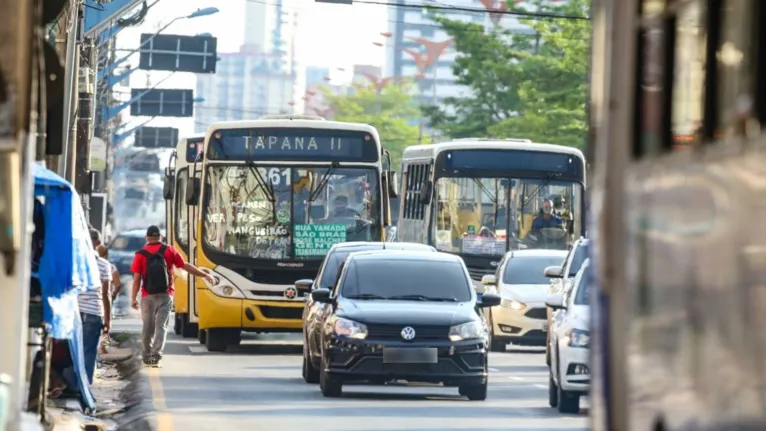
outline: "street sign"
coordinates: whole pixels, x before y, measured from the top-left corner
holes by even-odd
[[[179,140],[179,129],[170,127],[140,127],[135,133],[134,147],[151,148],[175,148]]]
[[[194,101],[193,90],[181,89],[131,89],[131,100],[138,99],[130,105],[130,116],[141,116],[186,117],[192,117]]]
[[[151,70],[198,73],[215,73],[217,60],[217,38],[210,36],[197,36],[141,34],[139,68],[143,70]]]

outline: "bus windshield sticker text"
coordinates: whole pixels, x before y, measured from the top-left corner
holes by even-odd
[[[346,241],[347,228],[345,224],[296,224],[294,237],[295,251],[295,257],[306,256],[324,256],[334,244]]]

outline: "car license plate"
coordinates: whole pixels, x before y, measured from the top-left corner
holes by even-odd
[[[383,348],[383,363],[400,363],[423,364],[433,364],[438,362],[438,354],[436,348]]]

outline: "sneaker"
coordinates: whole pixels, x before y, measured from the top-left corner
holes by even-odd
[[[152,363],[152,357],[149,355],[142,355],[142,361],[143,365],[150,366]]]
[[[158,368],[161,367],[161,363],[162,359],[161,355],[153,355],[150,360],[151,360],[151,366],[158,367]]]

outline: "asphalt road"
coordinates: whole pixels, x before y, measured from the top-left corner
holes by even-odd
[[[473,402],[459,396],[456,388],[429,387],[365,386],[361,385],[345,386],[343,398],[327,399],[322,396],[317,385],[306,384],[301,377],[301,340],[293,336],[246,336],[241,346],[226,353],[208,353],[196,340],[182,339],[170,333],[162,369],[149,369],[155,406],[160,410],[158,431],[191,430],[368,431],[408,430],[412,431],[549,430],[587,430],[587,408],[578,415],[562,415],[547,406],[547,372],[542,351],[509,349],[506,353],[493,353],[490,359],[490,387],[488,399],[483,402]],[[134,318],[115,321],[114,330],[140,331],[140,321]]]

